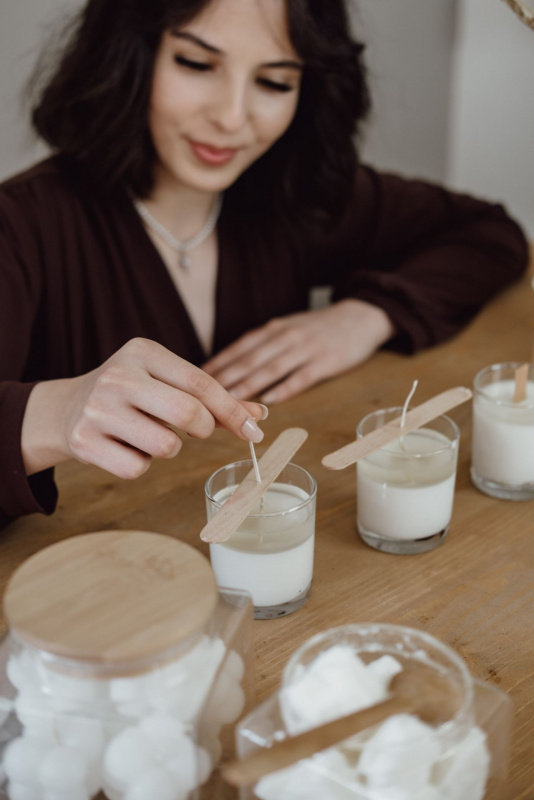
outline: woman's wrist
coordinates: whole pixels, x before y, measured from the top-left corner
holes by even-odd
[[[71,455],[67,448],[63,431],[63,426],[68,399],[72,390],[71,385],[73,379],[63,379],[37,383],[29,395],[22,426],[21,437],[21,447],[23,460],[27,476],[31,475],[70,459]]]
[[[359,299],[353,298],[347,298],[338,302],[338,306],[345,306],[348,308],[352,308],[361,325],[362,316],[365,319],[366,329],[369,338],[377,349],[395,335],[396,331],[395,326],[386,312],[380,307]]]

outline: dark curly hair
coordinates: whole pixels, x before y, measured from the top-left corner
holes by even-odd
[[[148,109],[155,55],[164,30],[186,24],[209,5],[210,0],[90,0],[80,14],[43,88],[43,62],[38,63],[33,79],[33,92],[38,96],[32,110],[33,127],[71,169],[76,171],[97,190],[110,193],[127,190],[141,197],[148,195],[152,186],[155,154],[148,129]],[[305,65],[296,117],[283,136],[227,190],[227,203],[242,214],[281,215],[287,218],[330,221],[342,215],[352,191],[356,161],[355,135],[370,106],[362,55],[363,46],[352,39],[345,0],[285,0],[291,43]]]

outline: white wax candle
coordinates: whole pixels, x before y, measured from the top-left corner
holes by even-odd
[[[534,381],[527,382],[527,400],[517,404],[513,404],[514,380],[503,380],[487,384],[475,395],[473,409],[473,437],[472,466],[479,476],[495,482],[515,486],[534,482]]]
[[[258,505],[226,543],[210,545],[210,558],[219,586],[241,589],[250,592],[255,607],[279,605],[293,600],[310,586],[313,570],[314,538],[315,523],[314,502],[290,512],[307,500],[309,495],[299,487],[274,482],[264,495],[262,508]],[[228,486],[213,496],[217,503],[222,504],[235,490],[236,486]]]
[[[359,527],[386,539],[413,540],[434,535],[445,529],[450,522],[452,511],[456,470],[457,449],[446,436],[434,430],[421,428],[389,444],[357,463],[357,518]],[[428,454],[417,459],[416,454]]]

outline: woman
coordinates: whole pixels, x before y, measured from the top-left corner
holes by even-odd
[[[56,495],[50,468],[72,456],[129,479],[143,473],[153,457],[172,458],[182,445],[175,428],[206,438],[219,423],[246,440],[262,440],[257,422],[265,411],[245,399],[260,393],[266,402],[277,402],[363,361],[384,344],[409,352],[454,334],[495,292],[519,276],[528,258],[522,233],[500,208],[417,182],[412,183],[357,167],[352,137],[369,106],[360,46],[351,39],[343,0],[89,0],[54,72],[45,85],[32,115],[35,128],[57,155],[3,185],[0,190],[0,440],[0,506],[4,522],[23,513],[53,510]],[[309,288],[326,283],[334,285],[334,305],[320,311],[307,311]]]

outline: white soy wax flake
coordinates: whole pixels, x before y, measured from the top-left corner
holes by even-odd
[[[88,762],[79,751],[70,747],[62,746],[57,746],[50,749],[41,761],[38,772],[38,779],[43,788],[51,792],[61,792],[66,793],[76,791],[80,791],[83,787],[88,775]]]
[[[489,775],[490,759],[484,732],[475,726],[459,744],[454,753],[447,763],[444,776],[438,783],[441,797],[445,800],[481,800],[484,796],[486,783]]]
[[[106,778],[115,789],[124,789],[135,781],[143,773],[155,765],[155,754],[153,746],[148,736],[138,728],[127,728],[111,740],[106,749],[104,757],[104,770]]]
[[[112,702],[118,704],[144,702],[145,700],[147,685],[147,676],[140,677],[120,678],[111,680],[109,684],[109,695]]]
[[[16,783],[10,782],[8,788],[8,796],[10,800],[42,800],[42,790],[32,785],[25,783]]]
[[[198,785],[203,785],[208,779],[212,771],[212,761],[209,753],[204,747],[197,747],[196,752],[198,776]]]
[[[371,662],[367,666],[367,670],[379,678],[388,686],[393,677],[402,671],[402,665],[393,657],[389,655],[385,655]]]
[[[48,744],[34,737],[22,736],[11,741],[8,745],[4,753],[3,766],[5,772],[10,781],[15,784],[36,782],[39,768],[45,756],[50,749]]]
[[[350,645],[338,644],[319,654],[317,658],[305,668],[301,666],[296,670],[294,682],[283,689],[280,695],[282,713],[289,732],[294,735],[322,723],[375,704],[386,698],[387,690],[382,678],[368,669]]]
[[[386,720],[364,746],[359,763],[359,770],[364,777],[369,787],[399,793],[399,800],[412,800],[413,794],[429,783],[432,766],[440,755],[440,747],[432,728],[409,714],[398,714]]]
[[[165,768],[157,767],[137,777],[135,783],[131,785],[125,795],[124,800],[157,800],[185,800],[187,794],[179,794],[177,790],[176,779]]]
[[[359,796],[352,788],[348,787],[337,781],[334,776],[323,774],[321,770],[314,768],[313,760],[304,760],[289,768],[264,777],[255,785],[254,794],[261,800],[352,800],[368,798],[375,800],[390,800],[390,798],[377,798],[373,795],[368,795],[365,791]]]
[[[175,753],[183,749],[189,749],[191,741],[182,722],[169,715],[162,713],[149,716],[138,725],[140,729],[150,740],[155,757],[158,762],[164,761]]]
[[[99,720],[75,716],[65,716],[63,715],[58,717],[55,723],[55,730],[61,744],[80,751],[89,762],[94,762],[102,756],[106,741],[102,725]]]

